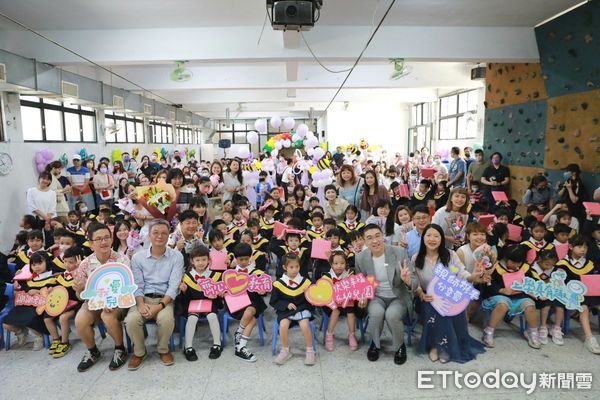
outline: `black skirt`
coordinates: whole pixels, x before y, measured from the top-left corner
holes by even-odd
[[[37,314],[35,307],[29,306],[17,306],[10,311],[3,322],[6,324],[22,328],[26,327],[34,330],[45,335],[49,333],[44,323],[43,316]]]

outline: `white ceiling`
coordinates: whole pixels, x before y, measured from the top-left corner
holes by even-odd
[[[0,10],[36,29],[47,30],[80,29],[120,29],[228,26],[241,26],[263,24],[266,0],[105,0],[99,1],[83,0],[0,0]],[[582,1],[580,0],[398,0],[386,20],[386,25],[419,26],[520,26],[531,27]],[[376,20],[381,17],[390,0],[325,0],[319,25],[372,25],[374,10]]]
[[[243,102],[244,117],[273,112],[306,113],[311,107],[316,111],[324,109],[346,74],[332,74],[319,67],[298,35],[273,31],[268,23],[259,44],[258,40],[265,17],[265,0],[12,0],[0,0],[0,11],[94,61],[187,109],[212,118],[223,117],[226,107],[233,111]],[[397,0],[385,22],[336,101],[374,101],[399,103],[431,101],[441,92],[482,86],[482,82],[470,81],[469,70],[479,62],[533,62],[539,58],[533,29],[535,25],[577,4],[581,0]],[[351,66],[391,0],[324,0],[321,16],[314,29],[304,35],[314,51],[331,69],[346,69]],[[139,89],[110,75],[78,58],[0,17],[0,48],[56,65],[131,90]],[[177,59],[191,60],[187,66],[195,75],[191,81],[180,83],[169,81],[169,75]],[[388,79],[393,69],[388,59],[404,57],[413,72],[396,82]]]

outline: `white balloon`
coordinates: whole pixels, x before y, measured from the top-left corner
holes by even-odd
[[[290,117],[286,117],[283,122],[284,127],[286,130],[290,130],[294,128],[295,122],[294,118]]]
[[[250,153],[249,149],[247,148],[240,148],[238,151],[238,157],[242,159],[246,159],[249,157]]]
[[[250,131],[247,135],[247,139],[248,143],[253,144],[254,144],[258,143],[259,137],[258,132],[254,131]]]
[[[261,118],[262,119],[257,119],[255,122],[255,128],[258,132],[263,133],[265,133],[267,130],[267,122],[266,120]]]
[[[322,179],[323,177],[322,173],[319,169],[312,174],[313,181],[318,181]]]
[[[314,149],[309,147],[309,148],[306,149],[306,151],[307,155],[312,156],[313,156],[314,152]]]
[[[322,148],[318,147],[317,146],[314,150],[313,156],[315,160],[319,160],[324,156],[325,152]]]
[[[304,143],[305,143],[305,146],[307,146],[311,148],[318,146],[318,141],[315,137],[311,137],[313,138],[306,139]]]
[[[297,133],[292,136],[292,141],[295,142],[296,142],[302,139],[302,137]]]
[[[280,127],[282,122],[281,118],[277,116],[273,116],[272,118],[271,116],[270,123],[271,125],[274,129],[279,130]]]
[[[291,146],[291,141],[288,139],[286,139],[282,141],[283,143],[283,147],[288,148]]]
[[[278,140],[275,144],[275,148],[278,150],[282,150],[281,149],[283,145],[282,140]]]
[[[301,124],[297,127],[296,132],[297,133],[303,137],[306,135],[309,130],[308,126],[307,125],[303,123],[304,124]]]
[[[311,131],[307,131],[306,136],[307,139],[310,139],[315,137],[314,133]]]
[[[273,157],[277,157],[278,155],[279,150],[276,148],[272,150],[271,153],[271,154]]]

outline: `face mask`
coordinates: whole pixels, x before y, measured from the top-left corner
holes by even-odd
[[[474,186],[473,185],[472,190],[474,192],[476,192],[480,189],[478,187]]]
[[[470,158],[470,153],[466,152],[464,154],[466,158]]]
[[[494,165],[498,165],[502,162],[498,159],[493,159],[492,162]]]
[[[100,167],[100,172],[105,174],[106,172],[107,174],[108,169],[106,167],[102,167],[101,169]]]
[[[569,179],[571,176],[571,172],[567,171],[568,172],[564,172],[563,176],[565,181]]]
[[[434,163],[436,166],[440,166],[441,165],[441,161],[439,160],[435,160]]]
[[[80,210],[82,213],[86,213],[88,210],[88,208],[87,207],[84,207],[80,208]]]
[[[480,156],[476,156],[477,161],[480,162],[484,159]]]
[[[126,163],[130,161],[130,157],[128,156],[124,156],[126,157],[123,157],[124,162],[126,162]]]

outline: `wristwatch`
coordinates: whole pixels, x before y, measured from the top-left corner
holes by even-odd
[[[159,303],[162,307],[162,309],[165,309],[166,307],[165,303],[162,301],[159,302]]]

